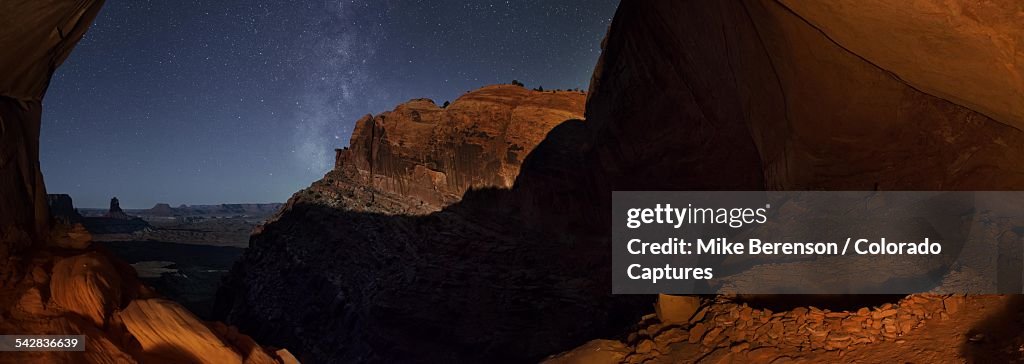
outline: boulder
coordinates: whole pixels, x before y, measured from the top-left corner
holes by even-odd
[[[658,319],[665,324],[687,324],[701,306],[701,302],[698,297],[690,296],[679,296],[659,294],[655,306]]]

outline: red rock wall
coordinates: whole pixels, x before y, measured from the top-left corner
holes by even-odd
[[[510,187],[518,174],[523,159],[544,137],[550,129],[563,121],[582,117],[585,94],[581,92],[560,91],[539,92],[512,85],[495,85],[472,91],[460,97],[444,109],[429,100],[421,99],[408,102],[377,116],[366,115],[357,122],[348,148],[338,152],[337,169],[352,168],[358,171],[360,183],[387,192],[414,197],[438,209],[461,198],[467,188]]]
[[[1019,129],[1024,128],[1024,27],[1024,2],[1012,0],[974,1],[917,0],[912,1],[859,0],[819,1],[807,0],[783,0],[779,2],[821,31],[836,43],[924,92],[966,107]]]
[[[601,66],[596,70],[587,110],[587,121],[610,143],[621,145],[599,151],[602,164],[620,169],[635,165],[664,171],[679,168],[696,177],[756,170],[747,187],[758,187],[755,179],[763,179],[764,188],[786,190],[819,189],[887,189],[891,190],[1002,189],[1024,186],[1024,146],[1021,131],[969,108],[922,91],[896,77],[894,73],[845,48],[792,11],[775,1],[752,0],[718,3],[661,1],[622,5],[609,34]],[[954,61],[923,59],[915,63],[919,73],[939,73],[949,71],[942,63]],[[656,140],[667,132],[666,142],[678,145],[676,152],[661,148],[630,148],[644,140]],[[646,162],[636,149],[652,154],[670,153],[673,167]],[[971,89],[985,86],[989,75],[967,80],[959,91],[972,98]],[[954,37],[939,39],[946,47],[973,47]],[[844,11],[862,11],[858,8],[836,8],[829,19],[840,19]],[[676,180],[675,188],[701,187],[685,179]],[[700,13],[698,21],[674,22],[673,17],[688,19]],[[720,145],[733,155],[707,150]],[[729,177],[735,188],[743,178]],[[682,127],[687,135],[671,135]],[[942,32],[956,32],[956,28],[942,27]],[[755,145],[753,156],[744,146]],[[1020,92],[1020,86],[1003,96]],[[1010,124],[1022,121],[1011,117]]]
[[[0,27],[3,31],[0,41],[0,70],[4,71],[0,79],[0,196],[0,259],[5,259],[10,254],[21,251],[48,234],[49,217],[45,188],[39,166],[39,137],[43,96],[53,72],[65,59],[83,35],[102,5],[102,0],[71,1],[57,0],[12,0],[0,5]]]

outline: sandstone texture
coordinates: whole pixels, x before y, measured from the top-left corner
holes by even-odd
[[[62,197],[48,198],[39,168],[39,134],[42,98],[54,70],[61,64],[98,12],[104,1],[84,0],[14,0],[0,4],[0,90],[0,250],[0,334],[20,334],[85,335],[87,344],[84,352],[6,352],[0,355],[0,363],[102,363],[169,362],[216,363],[244,362],[261,363],[295,361],[285,349],[264,349],[240,333],[226,339],[210,333],[212,324],[199,321],[178,306],[155,298],[154,293],[140,283],[131,267],[110,257],[108,253],[92,246],[89,234],[77,220],[70,198]],[[58,215],[50,217],[48,203],[56,207]]]
[[[687,141],[684,135],[666,137],[680,145],[675,158],[660,158],[697,173],[702,184],[739,183],[736,177],[720,176],[724,171],[753,170],[743,186],[749,189],[985,190],[1014,189],[1022,185],[1020,130],[990,118],[976,110],[915,88],[885,69],[833,41],[829,35],[775,1],[740,1],[713,5],[661,2],[621,7],[607,37],[605,51],[596,71],[588,101],[587,122],[602,139],[615,145],[601,159],[604,164],[618,169],[671,170],[646,155],[658,155],[650,149],[630,148],[645,138],[654,138],[676,129],[695,138],[708,138],[709,142]],[[934,57],[906,57],[924,72],[948,70],[929,62],[948,62]],[[965,76],[960,92],[980,86],[991,75]],[[620,90],[659,89],[654,98],[642,98]],[[668,14],[699,19],[669,25]],[[892,23],[907,18],[872,8],[876,17],[892,16]],[[846,7],[833,9],[834,17],[846,17]],[[955,27],[934,25],[946,32],[956,32]],[[694,186],[683,178],[677,187]],[[656,53],[637,52],[636,49],[657,49]],[[849,22],[870,30],[870,24]],[[732,147],[709,150],[722,143]],[[943,38],[952,48],[956,39]],[[863,40],[887,39],[892,37],[876,36]],[[939,17],[929,12],[918,16]]]
[[[550,364],[614,364],[621,363],[632,351],[625,345],[619,341],[609,340],[593,340],[569,352],[548,359],[543,362]]]
[[[592,348],[596,341],[604,348],[613,348],[618,363],[731,363],[760,362],[769,363],[812,362],[886,362],[894,360],[911,362],[960,363],[966,358],[976,361],[1002,361],[1015,358],[1014,353],[1022,342],[1020,337],[987,338],[981,333],[986,315],[1003,317],[1004,304],[1015,308],[1017,303],[1005,296],[963,296],[911,295],[897,302],[853,310],[833,311],[812,307],[797,307],[790,310],[775,312],[770,309],[753,307],[732,297],[720,297],[704,303],[701,316],[683,323],[666,323],[651,315],[644,317],[623,341],[596,340],[571,351],[545,359],[544,363],[574,363],[612,355]],[[972,351],[980,351],[987,345],[996,346],[1005,356],[972,356]],[[971,307],[971,312],[958,309],[965,306]]]
[[[161,299],[141,299],[133,301],[120,313],[120,317],[129,333],[139,341],[143,354],[169,361],[187,362],[200,360],[214,363],[242,363],[242,357],[230,346],[222,342],[213,331],[181,306],[173,302]]]
[[[80,247],[68,235],[50,237],[52,248],[35,248],[6,260],[8,272],[0,289],[0,334],[51,334],[86,335],[88,345],[85,352],[12,352],[0,356],[0,363],[67,362],[130,363],[137,362],[156,363],[274,363],[295,360],[286,349],[264,348],[235,328],[219,323],[204,322],[177,304],[160,298],[139,281],[133,268],[112,258],[107,252],[88,246]],[[67,229],[56,224],[57,229]]]
[[[823,32],[836,43],[924,92],[953,102],[1019,129],[1024,129],[1024,29],[1024,3],[1012,0],[986,1],[958,1],[918,0],[893,2],[880,0],[860,1],[849,0],[835,1],[781,0],[782,4]]]
[[[1020,107],[1011,105],[1020,100],[1019,49],[1006,39],[1019,42],[1019,27],[1010,26],[1020,14],[1019,3],[1010,2],[916,1],[894,3],[773,1],[748,1],[713,3],[660,1],[622,4],[612,24],[590,90],[585,124],[595,138],[594,158],[611,170],[632,170],[668,178],[667,170],[698,171],[703,180],[690,182],[685,176],[673,177],[674,186],[654,186],[625,174],[609,189],[714,189],[742,182],[739,189],[912,190],[1000,190],[1021,188]],[[634,348],[626,362],[887,362],[979,362],[1020,360],[1020,303],[1013,297],[910,296],[897,303],[862,308],[854,312],[800,307],[775,312],[722,298],[705,306],[690,322],[665,331],[666,322],[640,328],[624,341]],[[636,147],[676,128],[706,139],[706,144],[677,135],[669,140],[684,140],[670,165],[652,169],[658,150]],[[649,99],[621,90],[659,90]],[[975,38],[980,28],[991,31],[984,41]],[[725,174],[753,170],[755,174],[738,177]],[[960,310],[966,304],[975,307],[970,315]],[[971,26],[955,26],[969,18],[975,21]]]
[[[88,253],[62,259],[55,263],[50,280],[50,290],[53,303],[91,320],[94,325],[101,327],[105,325],[111,312],[120,306],[122,293],[120,277],[109,260],[97,253]]]
[[[218,293],[217,314],[260,339],[293,349],[301,361],[384,361],[419,362],[492,360],[510,362],[537,359],[566,343],[582,340],[592,325],[571,323],[607,310],[602,302],[587,302],[585,291],[599,286],[578,279],[566,289],[553,291],[537,284],[545,279],[568,280],[558,262],[549,259],[564,255],[558,245],[519,252],[517,246],[540,238],[519,238],[537,234],[530,229],[495,223],[507,212],[485,199],[482,205],[460,201],[462,196],[503,195],[512,186],[524,159],[556,124],[582,116],[585,93],[570,91],[533,91],[514,85],[496,85],[469,92],[442,109],[427,100],[413,100],[388,113],[359,120],[348,149],[339,150],[337,167],[318,182],[294,195],[276,218],[256,231],[246,255]],[[540,331],[523,317],[538,317],[562,323]],[[571,325],[580,327],[567,333],[560,329]],[[481,207],[499,209],[479,213]]]
[[[47,235],[50,217],[47,211],[47,198],[39,163],[39,136],[43,97],[53,72],[67,57],[100,9],[102,0],[78,1],[52,0],[34,1],[17,0],[1,5],[0,22],[5,30],[0,37],[0,68],[5,73],[0,78],[0,191],[4,192],[0,204],[0,260],[27,248]]]
[[[686,323],[695,315],[700,307],[700,299],[696,297],[659,294],[655,306],[657,316],[660,321],[666,323]]]
[[[348,147],[337,151],[336,167],[360,185],[417,200],[428,209],[437,210],[460,199],[466,190],[495,187],[504,188],[511,187],[527,154],[544,138],[548,131],[565,120],[582,118],[585,93],[572,91],[540,92],[513,85],[492,85],[467,93],[443,109],[428,99],[413,100],[377,116],[367,115],[357,122]]]

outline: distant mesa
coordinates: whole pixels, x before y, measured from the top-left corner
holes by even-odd
[[[190,205],[183,204],[173,208],[169,203],[158,203],[148,209],[122,209],[118,197],[111,198],[108,209],[85,208],[79,209],[74,206],[71,196],[64,194],[52,194],[47,196],[51,216],[55,221],[70,225],[81,222],[92,234],[127,234],[150,230],[154,228],[147,220],[227,218],[243,218],[247,220],[263,220],[273,215],[282,207],[284,203],[257,203]]]
[[[187,216],[226,217],[251,217],[256,218],[267,217],[277,212],[284,205],[281,203],[251,203],[229,204],[195,205],[190,205],[182,204],[177,207],[172,207],[167,203],[157,203],[151,209],[137,210],[135,212],[138,216],[149,217],[183,217]]]
[[[158,216],[174,216],[174,210],[169,204],[165,203],[159,203],[150,208],[150,214]]]
[[[83,218],[76,208],[74,206],[71,196],[67,194],[48,194],[47,197],[48,206],[52,217],[59,222],[70,225],[81,222]]]
[[[90,216],[83,217],[83,224],[90,233],[97,234],[127,234],[147,230],[152,228],[149,223],[140,218],[128,215],[120,206],[120,202],[117,197],[113,197],[110,202],[109,209],[102,217]]]

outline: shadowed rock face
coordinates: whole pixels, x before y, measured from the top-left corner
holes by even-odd
[[[566,246],[555,244],[519,251],[518,246],[544,239],[526,224],[503,224],[502,219],[517,219],[516,214],[490,198],[504,199],[508,192],[493,187],[510,187],[523,159],[556,123],[581,115],[585,95],[578,92],[536,92],[513,86],[490,86],[466,94],[442,110],[429,101],[415,100],[379,116],[360,120],[349,148],[340,152],[338,167],[309,188],[294,195],[279,216],[255,235],[248,250],[218,294],[217,313],[249,332],[258,331],[263,338],[304,347],[299,358],[310,361],[455,361],[478,360],[519,361],[538,358],[591,329],[592,324],[576,321],[609,310],[600,302],[587,302],[597,285],[565,276],[557,257],[564,256]],[[549,289],[535,284],[544,279],[569,282],[566,289]],[[560,323],[547,330],[530,324],[534,319]],[[466,190],[484,204],[457,201]],[[564,316],[566,306],[586,315]],[[434,178],[422,178],[427,171]]]
[[[1024,129],[1024,27],[1024,3],[1015,0],[971,1],[916,0],[912,1],[856,0],[829,1],[795,0],[781,0],[782,4],[823,32],[839,45],[890,72],[909,84],[925,92],[958,104],[1019,129]]]
[[[753,169],[762,181],[750,180],[747,189],[902,190],[993,190],[1022,188],[1023,133],[1012,126],[1024,121],[1007,113],[1014,108],[1003,108],[1001,114],[965,102],[982,95],[971,90],[999,88],[990,74],[974,76],[980,69],[955,74],[959,87],[942,87],[943,75],[969,63],[998,64],[1004,54],[977,52],[968,56],[926,57],[913,53],[933,48],[956,54],[982,45],[963,40],[973,29],[920,21],[956,19],[964,14],[947,13],[958,6],[971,7],[967,2],[950,1],[943,7],[924,10],[901,5],[929,3],[920,1],[872,7],[849,3],[849,7],[785,1],[792,9],[774,1],[749,0],[732,2],[622,2],[606,38],[604,51],[592,81],[586,117],[593,147],[586,154],[610,176],[608,190],[651,189],[650,182],[617,171],[643,170],[655,178],[668,177],[674,163],[681,175],[708,176],[703,182],[676,178],[659,188],[683,190],[705,188],[707,182],[733,183],[743,180],[720,178],[727,173]],[[737,329],[712,331],[699,323],[644,340],[643,334],[623,344],[596,343],[610,348],[602,359],[628,358],[629,362],[683,362],[696,360],[713,351],[706,361],[769,362],[782,355],[818,363],[844,360],[835,347],[790,333],[758,338],[767,342],[750,344],[751,336]],[[915,361],[931,361],[916,348],[935,347],[923,343],[885,351],[859,350],[861,362],[884,361],[903,356]],[[817,28],[815,20],[840,23],[861,34],[848,41],[880,45],[879,54],[857,54],[857,46],[848,46],[828,27]],[[704,138],[689,140],[672,135],[681,144],[672,152],[644,143],[679,127]],[[984,6],[1003,6],[1002,12],[980,17],[978,26],[1002,27],[999,14],[1020,14],[1012,2],[986,2]],[[725,154],[701,151],[717,143],[753,146],[753,156],[738,153],[736,158],[724,158]],[[998,83],[1006,86],[987,102],[1006,101],[1023,90],[1012,78]],[[647,163],[660,152],[681,159],[656,169]],[[950,359],[960,345],[973,345],[953,339],[944,344],[953,349],[935,358]],[[877,33],[880,23],[901,25],[893,37]],[[555,360],[599,360],[580,350]],[[958,328],[937,328],[938,336],[957,337]],[[807,299],[785,314],[789,318],[806,310]],[[533,170],[528,162],[520,179],[524,188]],[[828,12],[812,15],[801,8],[829,7]],[[736,304],[715,302],[708,310],[729,309]],[[977,317],[958,317],[959,325],[968,328]],[[816,357],[799,348],[827,348]],[[841,342],[843,349],[873,344]],[[898,62],[907,69],[886,69],[888,63]],[[1013,66],[996,71],[1010,78]],[[925,311],[938,316],[943,310],[942,306]],[[967,361],[993,361],[983,357],[966,357]],[[999,34],[1012,38],[1019,28]],[[645,332],[655,332],[663,325],[657,323]],[[907,38],[928,40],[913,45]],[[997,121],[988,115],[1010,116]],[[582,180],[601,181],[600,175]],[[709,315],[705,322],[717,322]]]
[[[987,78],[966,78],[964,88],[950,89],[938,78],[922,77],[917,88],[896,77],[881,58],[853,53],[820,29],[780,3],[767,0],[685,2],[667,1],[622,2],[611,26],[589,90],[585,120],[560,123],[527,157],[512,189],[468,191],[461,201],[425,216],[396,216],[387,214],[431,212],[408,207],[423,199],[380,192],[391,183],[351,184],[362,175],[340,168],[295,196],[279,217],[256,235],[219,296],[219,313],[264,339],[290,346],[314,361],[390,360],[413,361],[522,361],[535,359],[596,337],[608,337],[649,309],[642,297],[610,297],[610,192],[614,190],[1005,189],[1024,187],[1024,134],[1009,125],[1022,121],[994,105],[987,114],[971,108],[969,90],[986,87]],[[942,66],[922,61],[905,75],[908,80]],[[807,16],[825,22],[844,18],[846,10],[836,7],[825,17]],[[953,36],[940,40],[952,50],[969,38]],[[923,45],[899,43],[902,36],[882,43],[912,49]],[[899,12],[877,14],[886,23],[898,22]],[[915,22],[922,33],[938,26]],[[909,53],[892,52],[893,59],[906,60]],[[938,97],[939,90],[963,95]],[[998,122],[985,115],[1009,115]],[[359,134],[373,129],[365,120]],[[981,53],[984,62],[999,62]],[[1011,93],[1021,90],[1009,82]]]
[[[51,215],[55,219],[61,222],[69,225],[81,222],[82,217],[74,206],[72,198],[66,194],[50,194],[47,196],[48,202],[48,207]]]
[[[43,96],[53,72],[68,56],[98,12],[103,0],[76,1],[43,0],[39,1],[14,1],[3,4],[0,13],[0,23],[5,31],[0,36],[0,70],[4,71],[0,78],[0,191],[3,197],[0,201],[0,259],[6,260],[9,255],[24,250],[48,234],[49,218],[45,188],[39,166],[39,136]]]
[[[756,147],[753,169],[760,169],[765,188],[785,190],[818,189],[887,189],[892,190],[1005,189],[1023,186],[1021,132],[973,110],[919,90],[830,40],[827,35],[775,1],[744,1],[719,4],[662,2],[622,6],[609,34],[602,62],[595,74],[587,111],[587,121],[621,150],[639,149],[654,155],[659,148],[629,148],[643,139],[630,136],[656,137],[654,130],[671,130],[681,127],[710,139],[747,140]],[[674,153],[678,157],[691,159],[695,165],[730,170],[740,169],[736,162],[702,153]],[[611,153],[601,158],[619,169],[634,165],[658,171],[628,154]],[[706,145],[695,140],[681,143],[680,151],[698,151]],[[643,98],[622,90],[659,89],[653,98]],[[702,20],[670,24],[670,13],[688,19],[700,14]],[[944,69],[925,60],[915,64],[924,72]],[[981,77],[960,91],[981,86],[985,79]],[[722,129],[734,122],[741,125],[731,131]],[[845,10],[836,8],[832,14],[840,18]],[[688,188],[693,184],[680,182],[674,188]],[[942,39],[954,47],[957,39]]]

